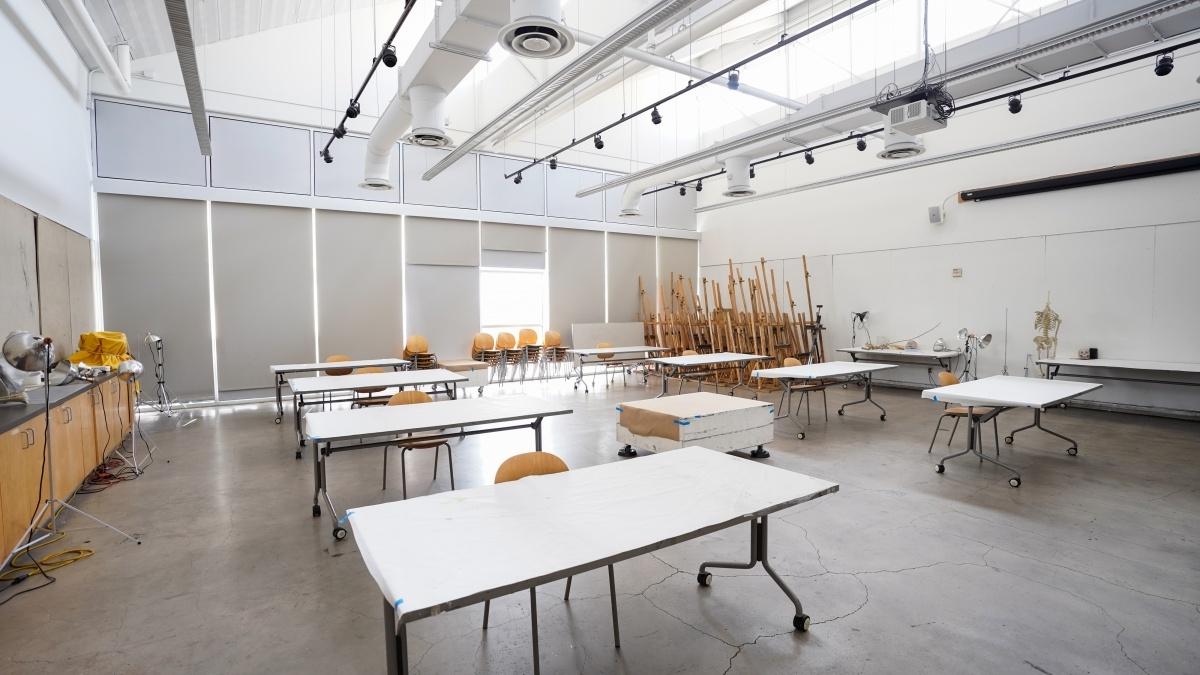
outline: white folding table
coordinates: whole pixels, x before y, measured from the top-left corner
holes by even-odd
[[[437,401],[415,405],[389,406],[312,413],[305,418],[305,434],[313,442],[314,490],[312,510],[313,517],[321,517],[320,497],[324,498],[335,524],[333,535],[339,540],[345,537],[346,531],[329,495],[326,470],[327,458],[334,453],[354,450],[385,447],[401,441],[412,442],[453,439],[472,435],[527,428],[534,430],[536,452],[542,450],[542,421],[547,417],[573,413],[572,409],[529,396],[509,396],[498,398],[481,398]]]
[[[576,375],[574,386],[576,391],[581,383],[587,393],[588,387],[583,375],[584,366],[588,364],[606,364],[622,363],[642,364],[651,358],[652,354],[668,351],[670,348],[641,345],[597,348],[571,348],[566,350],[573,358]],[[600,354],[612,355],[608,358],[599,358]],[[647,377],[644,373],[644,382]]]
[[[800,430],[797,436],[800,440],[805,438],[805,427],[796,419],[797,411],[793,411],[792,400],[792,386],[796,383],[859,377],[865,378],[865,387],[864,398],[844,404],[837,411],[839,416],[844,415],[845,408],[849,406],[869,402],[881,411],[880,420],[886,420],[886,410],[872,398],[872,376],[874,372],[894,368],[896,365],[837,361],[755,370],[750,375],[755,378],[779,380],[783,388],[779,407],[787,409],[785,414],[777,414],[776,419],[790,418]]]
[[[277,414],[274,420],[276,424],[280,424],[284,413],[283,409],[282,388],[288,375],[303,372],[318,372],[331,369],[374,367],[390,367],[394,370],[402,370],[410,364],[407,360],[396,358],[380,358],[363,360],[332,362],[325,362],[271,365],[270,369],[275,381],[275,392],[277,408]]]
[[[440,368],[431,369],[300,378],[291,381],[290,385],[293,395],[293,408],[295,427],[299,445],[305,445],[300,419],[304,406],[328,403],[353,402],[353,398],[334,399],[323,397],[341,392],[352,392],[357,389],[384,388],[398,388],[431,386],[433,394],[442,393],[452,399],[457,397],[457,385],[468,380],[466,376]],[[298,447],[296,457],[302,457]],[[439,385],[444,389],[440,392],[436,391]]]
[[[1041,426],[1041,414],[1044,409],[1100,388],[1102,384],[998,375],[957,384],[923,390],[922,397],[937,402],[967,407],[968,433],[968,445],[966,450],[943,457],[939,462],[936,471],[943,474],[945,460],[972,453],[1015,474],[1008,481],[1013,488],[1021,485],[1020,473],[1013,468],[983,454],[977,442],[978,427],[974,407],[998,408],[996,414],[1014,408],[1034,408],[1034,423],[1013,430],[1005,439],[1005,443],[1012,444],[1016,432],[1035,427],[1071,443],[1066,453],[1074,457],[1078,452],[1078,444],[1073,439]]]
[[[725,352],[648,359],[648,362],[658,364],[662,369],[662,388],[659,397],[668,395],[668,379],[673,376],[680,379],[680,393],[685,379],[701,379],[722,370],[734,370],[737,374],[737,382],[730,390],[731,396],[740,387],[744,386],[743,371],[746,365],[755,361],[770,359],[770,357],[761,355]],[[690,368],[703,369],[693,374],[682,372]],[[714,379],[714,391],[719,391],[719,386]]]
[[[744,523],[750,523],[749,562],[706,562],[699,565],[698,585],[709,586],[713,580],[709,568],[751,569],[759,563],[794,605],[793,628],[804,632],[811,623],[799,600],[768,561],[768,514],[838,491],[838,484],[699,447],[690,447],[663,454],[509,482],[348,510],[347,515],[361,556],[383,597],[388,673],[408,673],[407,625],[420,619],[529,589],[533,627],[533,673],[539,673],[537,632],[536,587]],[[616,632],[616,597],[611,595]]]
[[[1088,378],[1171,385],[1192,386],[1200,386],[1200,363],[1113,359],[1042,358],[1037,360],[1037,364],[1046,366],[1046,379],[1083,376]],[[1121,375],[1108,375],[1096,373],[1097,370],[1109,370],[1121,372]],[[1178,379],[1164,379],[1165,375],[1199,378],[1190,380]],[[1064,367],[1078,372],[1060,372]]]
[[[951,370],[954,360],[962,356],[963,352],[959,349],[951,349],[939,351],[920,349],[871,349],[855,347],[838,348],[837,351],[850,355],[853,361],[872,361],[892,363],[898,365],[907,365],[920,364],[931,365],[935,364],[945,370]]]

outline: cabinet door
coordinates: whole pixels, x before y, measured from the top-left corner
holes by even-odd
[[[81,473],[76,483],[80,484],[98,464],[96,446],[97,441],[94,417],[95,410],[90,391],[74,397],[71,402],[75,419],[71,422],[78,426],[78,440],[80,449],[81,467]]]
[[[93,431],[94,446],[93,450],[92,467],[97,466],[103,462],[107,455],[110,433],[107,425],[105,411],[103,405],[105,399],[101,395],[104,384],[101,384],[88,392],[92,409]]]
[[[42,472],[42,462],[44,443],[44,416],[40,415],[0,436],[0,515],[2,519],[3,550],[6,555],[18,542],[40,504],[39,495],[44,499],[48,492],[48,482]]]
[[[66,402],[51,411],[51,455],[53,466],[54,492],[56,497],[63,500],[68,499],[79,485],[79,475],[83,462],[78,420],[75,410],[79,405]]]

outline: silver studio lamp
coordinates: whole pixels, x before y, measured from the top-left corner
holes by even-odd
[[[0,350],[3,357],[0,361],[0,403],[9,402],[27,403],[28,399],[19,378],[21,373],[42,373],[44,378],[49,378],[50,373],[60,361],[57,347],[50,338],[33,334],[27,331],[14,331],[6,337]]]

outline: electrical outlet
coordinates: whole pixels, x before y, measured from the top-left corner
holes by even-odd
[[[963,269],[960,267],[953,267],[952,270],[952,278],[961,278],[963,275]]]

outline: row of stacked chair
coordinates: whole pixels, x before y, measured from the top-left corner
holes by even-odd
[[[475,336],[472,343],[471,354],[473,359],[487,363],[491,366],[491,379],[495,382],[502,382],[561,375],[569,359],[560,334],[556,331],[546,331],[543,340],[539,342],[537,331],[521,328],[516,336],[508,332],[500,332],[495,336],[482,332]]]

